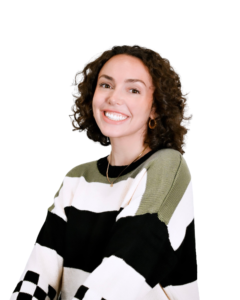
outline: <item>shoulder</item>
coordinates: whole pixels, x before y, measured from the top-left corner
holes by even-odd
[[[185,159],[179,151],[173,149],[168,148],[162,149],[154,153],[146,162],[145,167],[147,171],[146,189],[139,207],[137,214],[142,214],[148,212],[152,213],[156,212],[159,214],[159,218],[167,224],[169,221],[175,209],[182,197],[191,180],[190,172]]]
[[[69,182],[74,182],[74,184],[78,182],[79,182],[80,178],[82,180],[84,180],[89,183],[92,182],[105,182],[104,178],[100,172],[99,173],[98,163],[99,159],[91,161],[75,166],[67,172],[64,178],[66,180]]]
[[[165,148],[157,151],[152,155],[153,159],[155,162],[159,162],[164,161],[168,163],[177,162],[179,161],[181,156],[182,156],[180,152],[174,149],[169,148]]]
[[[151,174],[152,173],[158,176],[159,172],[163,174],[163,172],[169,176],[171,174],[174,176],[177,172],[181,170],[183,171],[184,170],[186,176],[190,176],[190,174],[188,166],[186,161],[182,154],[178,151],[174,149],[168,148],[164,148],[166,149],[161,149],[155,152],[146,162],[145,166]]]
[[[170,148],[164,148],[156,151],[146,160],[146,163],[150,165],[156,164],[160,164],[164,162],[168,164],[176,163],[180,160],[181,156],[182,156],[180,152],[174,149]]]
[[[94,173],[97,169],[96,170],[97,164],[97,160],[93,160],[95,161],[92,161],[77,165],[78,166],[75,166],[66,173],[65,177],[78,177],[85,176],[90,173]]]
[[[77,165],[72,168],[66,173],[65,174],[59,188],[58,189],[54,196],[54,203],[50,208],[49,206],[48,210],[54,212],[56,209],[56,207],[60,207],[63,208],[63,207],[71,205],[72,200],[80,179],[82,177],[87,181],[89,180],[88,179],[94,177],[91,175],[97,173],[96,170],[96,162],[98,161],[94,160],[96,161],[92,161]]]
[[[96,162],[98,161],[94,160],[96,161],[92,161],[77,165],[72,168],[66,173],[62,181],[60,186],[55,195],[54,198],[58,197],[61,189],[64,187],[65,189],[74,190],[80,178],[80,177],[84,177],[86,181],[88,177],[91,177],[91,174],[94,174],[96,170]]]

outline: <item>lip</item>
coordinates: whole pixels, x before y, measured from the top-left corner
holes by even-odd
[[[126,122],[126,119],[127,121],[129,117],[127,115],[127,118],[123,120],[117,120],[119,121],[111,120],[105,116],[104,111],[101,111],[104,121],[106,121],[108,123],[113,124],[117,124],[115,125],[121,124],[125,122]],[[106,111],[113,112],[113,111],[106,110]]]

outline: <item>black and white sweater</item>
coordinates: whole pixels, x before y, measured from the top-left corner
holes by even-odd
[[[185,160],[179,151],[171,149],[162,149],[149,152],[128,167],[114,183],[111,188],[106,176],[107,162],[107,156],[75,167],[66,174],[54,198],[54,203],[48,210],[46,219],[40,231],[24,271],[12,295],[10,300],[26,300],[31,299],[45,300],[49,299],[74,300],[78,299],[87,300],[162,300],[166,299],[177,300],[199,300],[195,240],[193,199],[191,175]],[[110,166],[108,175],[110,179],[114,180],[126,166]]]

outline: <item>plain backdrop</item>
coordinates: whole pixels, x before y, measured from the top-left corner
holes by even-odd
[[[239,153],[239,123],[240,95],[239,72],[240,63],[239,31],[240,25],[239,18],[238,1],[107,1],[13,1],[2,1],[0,5],[1,50],[0,61],[0,108],[1,152],[0,156],[1,178],[1,227],[0,267],[1,299],[9,299],[21,275],[47,213],[47,209],[53,202],[53,198],[67,172],[77,165],[109,155],[111,147],[104,147],[88,139],[85,132],[74,131],[69,116],[72,112],[74,86],[72,85],[75,74],[104,51],[115,45],[138,45],[152,49],[169,60],[172,66],[180,76],[184,93],[189,93],[187,97],[188,108],[186,115],[194,115],[188,125],[189,131],[185,140],[184,155],[191,173],[193,185],[198,276],[200,299],[239,299],[239,270],[240,266],[239,219],[240,200],[239,189],[239,170],[240,166]]]

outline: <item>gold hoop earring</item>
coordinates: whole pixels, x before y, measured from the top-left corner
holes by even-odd
[[[157,123],[155,119],[151,119],[151,117],[148,124],[150,129],[154,129],[156,127]],[[151,125],[151,121],[154,121],[154,125]]]

